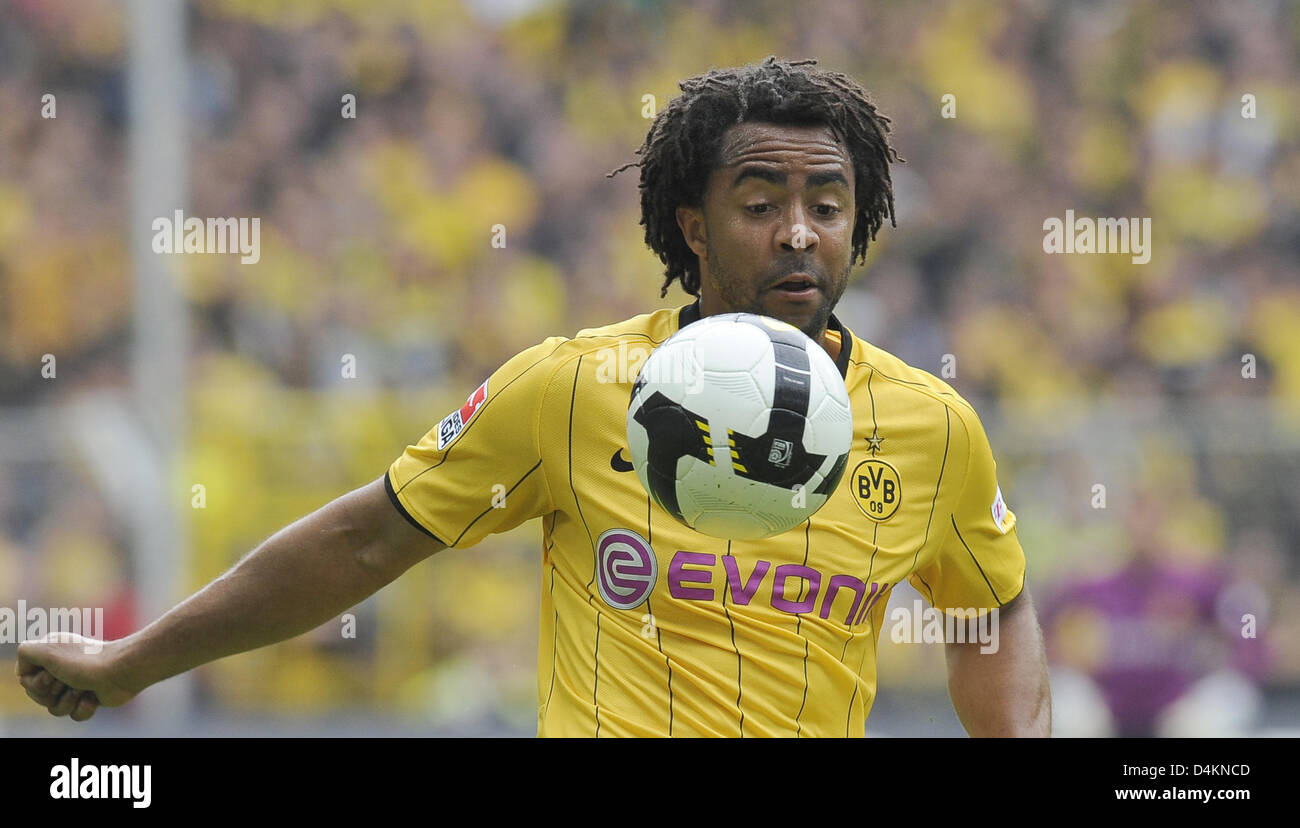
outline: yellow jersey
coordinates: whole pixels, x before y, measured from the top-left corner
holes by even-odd
[[[906,578],[938,609],[999,608],[1022,590],[1026,565],[1011,512],[1002,500],[990,446],[975,411],[945,383],[856,337],[831,315],[827,334],[840,342],[838,365],[853,405],[854,437],[844,476],[824,506],[796,529],[759,541],[730,541],[695,532],[661,509],[642,488],[627,456],[626,415],[637,371],[651,350],[700,316],[697,303],[542,342],[509,360],[423,438],[395,460],[384,479],[392,502],[408,520],[449,547],[462,548],[541,516],[543,573],[538,666],[538,734],[549,736],[861,736],[876,692],[876,653],[890,590]]]

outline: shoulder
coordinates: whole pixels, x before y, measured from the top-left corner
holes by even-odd
[[[868,378],[875,388],[877,383],[884,383],[896,389],[905,396],[914,394],[918,403],[930,399],[946,407],[966,425],[978,424],[978,417],[973,406],[947,383],[929,372],[908,364],[898,357],[856,336],[850,362],[864,373],[864,377],[856,385],[865,386]]]
[[[575,352],[585,353],[619,341],[647,343],[651,348],[659,345],[677,331],[679,308],[666,308],[632,317],[628,319],[602,326],[583,329],[577,332],[570,341]]]
[[[898,357],[855,336],[851,361],[857,372],[851,391],[856,399],[870,396],[872,406],[884,404],[924,434],[932,435],[935,451],[948,459],[950,447],[960,457],[965,458],[962,474],[968,474],[991,460],[992,447],[980,417],[973,406],[946,382],[929,372],[908,364]]]
[[[572,336],[554,336],[520,352],[503,365],[501,371],[509,375],[529,374],[543,382],[576,360],[591,358],[606,360],[628,359],[628,351],[639,345],[650,351],[676,331],[678,308],[670,308],[639,315],[603,326],[582,329]]]

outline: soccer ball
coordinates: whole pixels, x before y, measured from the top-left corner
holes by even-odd
[[[825,504],[844,473],[852,438],[852,416],[844,380],[826,351],[795,327],[768,317],[745,312],[709,316],[688,325],[658,347],[645,362],[634,384],[626,422],[631,462],[644,488],[665,511],[698,532],[729,539],[762,539],[798,526]]]

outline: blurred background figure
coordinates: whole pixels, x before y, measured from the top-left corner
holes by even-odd
[[[1132,555],[1114,574],[1066,579],[1044,603],[1043,625],[1048,639],[1054,691],[1054,733],[1063,736],[1231,736],[1251,732],[1259,715],[1262,697],[1254,682],[1267,674],[1267,644],[1259,629],[1259,613],[1268,614],[1268,603],[1261,587],[1226,568],[1221,561],[1185,560],[1164,539],[1165,516],[1158,500],[1145,495],[1133,503],[1127,518]]]

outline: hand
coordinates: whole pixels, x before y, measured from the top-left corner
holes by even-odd
[[[111,707],[123,705],[139,692],[124,685],[117,668],[118,642],[102,642],[74,634],[51,634],[43,639],[25,642],[19,645],[16,673],[28,696],[57,716],[68,716],[78,722],[90,719],[101,705]]]

